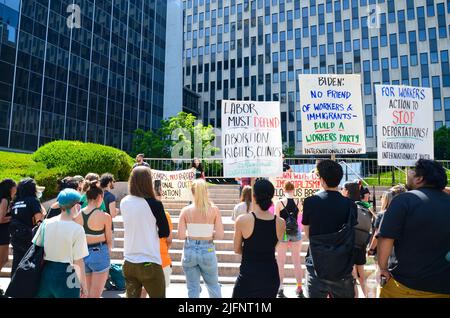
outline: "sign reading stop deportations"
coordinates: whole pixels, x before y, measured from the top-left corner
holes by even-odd
[[[434,159],[433,118],[433,109],[432,88],[386,85],[376,85],[377,127],[378,165],[385,166],[413,166],[416,161],[421,158],[430,159]]]
[[[282,175],[282,145],[280,111],[280,102],[229,101],[225,99],[222,103],[222,150],[224,161],[224,177],[276,177]]]
[[[304,154],[362,154],[366,153],[364,125],[361,96],[361,82],[360,75],[348,74],[344,75],[322,74],[300,74],[299,79],[300,103],[302,130],[302,145]]]

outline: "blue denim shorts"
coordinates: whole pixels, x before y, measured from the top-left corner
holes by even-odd
[[[99,273],[103,273],[109,271],[110,267],[110,255],[108,245],[105,243],[96,244],[88,247],[89,253],[88,257],[84,257],[85,269],[86,274]]]
[[[296,235],[290,235],[286,233],[284,234],[282,242],[297,242],[301,240],[302,238],[302,234],[300,230],[299,229]]]

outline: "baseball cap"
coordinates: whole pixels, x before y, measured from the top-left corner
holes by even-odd
[[[57,197],[57,201],[60,207],[71,207],[80,202],[81,197],[80,193],[73,189],[68,188],[63,190],[59,193]]]

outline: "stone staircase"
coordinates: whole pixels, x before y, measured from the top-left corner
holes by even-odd
[[[209,187],[210,198],[220,209],[224,226],[225,234],[224,239],[215,241],[216,251],[218,259],[219,279],[220,283],[225,284],[234,284],[239,272],[241,256],[234,253],[233,243],[234,227],[234,223],[231,219],[232,211],[235,205],[239,200],[239,188],[235,185],[215,185]],[[164,202],[165,209],[170,213],[174,229],[173,234],[174,239],[170,249],[170,253],[173,263],[173,273],[170,281],[176,283],[185,283],[185,278],[181,264],[184,241],[177,239],[177,231],[179,220],[179,212],[189,202]],[[112,263],[123,263],[124,232],[122,216],[119,216],[114,219],[115,235],[114,247],[112,251]],[[295,284],[294,273],[294,269],[290,252],[288,252],[285,268],[285,284]],[[12,251],[10,251],[10,259],[7,265],[0,273],[0,277],[9,277],[12,260]],[[308,247],[308,242],[304,241],[302,246],[301,257],[303,265]],[[366,265],[366,271],[371,272],[376,269],[374,265]],[[378,192],[376,197],[379,198]]]

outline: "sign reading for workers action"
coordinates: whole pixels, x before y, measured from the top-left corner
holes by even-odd
[[[323,75],[313,74],[300,74],[299,79],[300,103],[302,130],[302,142],[303,154],[362,154],[366,153],[363,115],[361,97],[361,82],[360,75],[339,75],[327,74]]]
[[[294,197],[299,199],[303,202],[304,199],[313,195],[321,189],[321,185],[319,177],[314,173],[304,173],[288,172],[284,172],[281,177],[275,178],[271,178],[270,180],[273,184],[275,188],[275,197],[284,197],[284,186],[286,182],[290,181],[294,185],[295,189],[294,193]]]
[[[187,170],[177,171],[166,171],[152,170],[152,176],[154,183],[155,188],[159,188],[162,195],[162,200],[175,201],[191,201],[192,197],[191,188],[192,182],[195,178],[195,172],[191,169]]]
[[[384,85],[375,85],[376,94],[377,114],[377,133],[378,165],[385,166],[413,166],[416,161],[421,158],[430,159],[434,159],[433,120],[433,108],[432,89],[430,88],[404,86]]]
[[[222,149],[224,161],[224,177],[228,178],[235,177],[276,177],[281,175],[283,166],[282,157],[282,145],[280,111],[280,102],[229,101],[225,99],[222,103]]]

